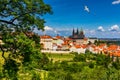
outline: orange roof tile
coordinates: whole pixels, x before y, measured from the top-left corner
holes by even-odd
[[[118,48],[118,46],[117,45],[111,45],[108,47],[108,51],[114,51],[112,50],[116,51]]]
[[[79,45],[75,45],[76,48],[81,48],[81,46]]]
[[[65,38],[65,40],[69,41],[73,39],[70,38]]]
[[[39,37],[42,39],[52,39],[52,37],[48,35],[44,35]]]
[[[65,42],[61,45],[69,45],[67,44],[69,43]]]
[[[87,48],[87,45],[83,44],[81,47],[83,48]]]
[[[100,43],[99,48],[103,48],[107,45],[105,44],[101,44]]]
[[[62,37],[58,35],[54,38],[61,39],[62,39]]]
[[[120,57],[120,53],[118,52],[114,52],[109,54],[111,55],[109,56],[116,56]]]

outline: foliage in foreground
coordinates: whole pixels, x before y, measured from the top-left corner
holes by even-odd
[[[51,7],[47,4],[45,4],[43,0],[0,0],[0,38],[1,40],[0,45],[1,55],[4,63],[0,64],[1,69],[0,67],[0,79],[13,80],[18,80],[20,75],[24,75],[25,76],[29,75],[30,79],[28,77],[28,80],[33,79],[37,78],[38,75],[36,73],[34,69],[41,69],[43,65],[44,65],[49,61],[45,61],[46,57],[40,53],[39,38],[34,32],[34,29],[40,29],[44,30],[44,25],[45,21],[46,20],[42,19],[42,16],[48,13],[51,13]],[[7,56],[4,55],[8,54],[7,55]],[[23,76],[22,78],[24,78]]]
[[[46,80],[58,80],[56,79],[65,80],[118,80],[120,79],[119,75],[120,77],[120,71],[119,64],[120,66],[119,58],[116,58],[116,61],[113,62],[112,57],[111,59],[109,55],[97,54],[88,53],[84,54],[75,54],[75,58],[74,56],[73,61],[65,61],[59,62],[61,61],[57,61],[54,63],[50,63],[46,66],[44,66],[44,70],[48,71],[49,72],[48,74],[48,78],[47,76]]]
[[[40,53],[39,48],[36,47],[35,42],[36,41],[33,41],[27,37],[27,36],[22,33],[20,34],[18,35],[20,36],[16,36],[16,38],[17,40],[15,44],[16,44],[16,47],[19,46],[16,50],[16,52],[14,53],[10,52],[5,54],[8,54],[8,57],[5,56],[4,63],[1,65],[3,65],[2,72],[3,76],[1,76],[1,79],[4,78],[10,79],[8,78],[15,80],[13,79],[18,79],[19,74],[24,74],[29,73],[31,74],[28,75],[34,75],[30,73],[30,70],[31,71],[34,73],[36,72],[33,72],[35,68],[36,69],[42,69],[42,66],[48,63],[48,59],[45,55]]]

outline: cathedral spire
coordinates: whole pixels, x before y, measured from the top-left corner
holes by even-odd
[[[77,27],[76,32],[74,28],[73,27],[73,31],[71,36],[70,37],[70,38],[75,39],[84,39],[85,37],[83,29],[81,27],[80,32]]]

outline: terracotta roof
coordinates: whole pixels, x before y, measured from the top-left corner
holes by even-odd
[[[117,49],[115,52],[111,52],[110,55],[111,56],[116,56],[120,57],[120,50],[117,51]]]
[[[52,37],[48,35],[44,35],[39,37],[42,39],[52,39]]]
[[[83,44],[81,47],[83,48],[87,48],[87,45]]]
[[[81,46],[79,45],[75,45],[75,48],[81,48]]]
[[[107,52],[107,49],[103,49],[104,52]]]
[[[99,49],[95,48],[94,47],[94,51],[99,51]]]
[[[99,48],[103,48],[107,45],[105,44],[101,44],[100,43]]]
[[[118,46],[116,45],[111,45],[108,47],[108,51],[115,50],[117,50]]]
[[[69,41],[73,39],[70,38],[65,38],[65,40]]]
[[[69,45],[69,41],[64,40],[64,43],[61,45]]]
[[[67,45],[69,44],[65,42],[61,45]]]
[[[63,38],[61,36],[57,36],[54,38],[61,39]]]

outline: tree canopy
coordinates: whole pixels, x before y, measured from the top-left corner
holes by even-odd
[[[43,17],[43,15],[47,14],[47,13],[51,14],[52,13],[50,5],[46,4],[43,0],[0,0],[0,37],[2,41],[2,43],[0,43],[0,47],[3,60],[4,58],[4,63],[2,64],[3,68],[2,69],[2,74],[3,72],[2,78],[17,80],[18,78],[17,74],[19,73],[23,74],[22,69],[27,70],[29,71],[34,69],[35,68],[39,68],[39,69],[45,64],[42,64],[43,58],[44,57],[48,58],[46,56],[41,54],[40,51],[39,36],[33,32],[34,28],[40,29],[44,30],[44,25],[45,21]],[[1,76],[0,78],[1,80]]]
[[[39,29],[43,29],[45,21],[44,20],[42,17],[44,14],[48,13],[52,13],[50,5],[46,4],[45,4],[43,0],[0,0],[0,24],[8,24],[6,25],[16,29],[20,29],[21,27],[22,31],[24,29],[31,29],[35,27],[37,27]]]

